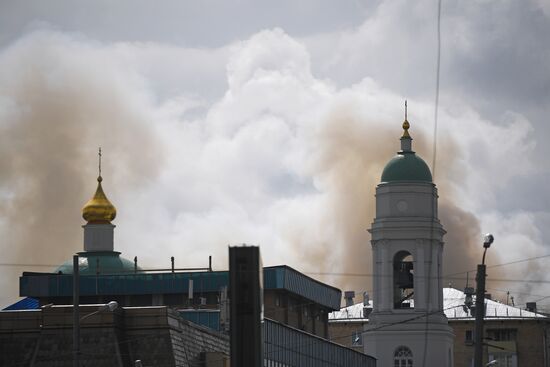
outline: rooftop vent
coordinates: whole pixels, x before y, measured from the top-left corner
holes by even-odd
[[[345,291],[344,294],[344,296],[346,307],[352,306],[354,303],[355,292],[353,291]]]

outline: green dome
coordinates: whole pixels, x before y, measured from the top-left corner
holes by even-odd
[[[401,151],[387,163],[382,173],[381,182],[410,181],[432,182],[432,176],[428,165],[418,156],[414,152],[410,151],[405,152]]]
[[[79,274],[84,275],[96,275],[98,263],[99,259],[99,274],[105,274],[126,273],[130,274],[134,272],[134,262],[119,256],[121,252],[109,251],[103,252],[81,252],[77,254],[80,256]],[[55,271],[57,273],[61,272],[63,274],[73,274],[73,260],[71,259],[58,267]],[[138,266],[137,271],[140,272],[141,270]]]

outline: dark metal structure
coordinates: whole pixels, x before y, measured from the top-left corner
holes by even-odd
[[[289,367],[376,367],[376,359],[373,357],[313,335],[269,319],[264,319],[263,326],[264,348],[264,366],[269,367],[278,367],[282,366]]]
[[[262,367],[263,363],[261,322],[263,317],[263,273],[259,247],[229,247],[229,280],[230,304],[230,351],[231,367]]]

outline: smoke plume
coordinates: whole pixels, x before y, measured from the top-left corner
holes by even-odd
[[[152,161],[159,162],[159,149],[149,126],[146,96],[139,93],[141,81],[125,70],[123,66],[110,61],[108,55],[102,54],[100,46],[91,46],[54,33],[45,32],[27,37],[0,52],[0,220],[3,238],[0,244],[2,264],[25,264],[21,266],[1,266],[1,287],[7,295],[17,294],[17,276],[23,271],[51,271],[77,251],[82,251],[81,207],[95,192],[98,162],[97,150],[100,145],[103,150],[103,163],[104,189],[116,207],[118,190],[132,189],[142,177],[156,173]]]
[[[312,75],[308,49],[280,29],[260,32],[246,41],[231,45],[231,55],[226,67],[227,89],[221,98],[209,102],[191,97],[192,92],[166,96],[151,86],[156,84],[139,65],[138,55],[150,56],[146,69],[153,68],[159,50],[152,45],[104,45],[54,32],[41,31],[25,37],[0,52],[0,247],[3,263],[52,265],[48,267],[0,267],[5,298],[0,303],[8,304],[16,293],[17,277],[23,270],[51,270],[82,248],[81,207],[95,191],[97,170],[97,146],[104,148],[103,182],[105,191],[118,210],[115,248],[131,259],[136,254],[147,267],[168,267],[170,256],[176,257],[176,267],[196,267],[206,264],[207,255],[214,255],[214,268],[227,269],[227,244],[247,243],[261,246],[264,265],[287,264],[345,290],[370,291],[372,266],[369,228],[375,215],[375,191],[383,168],[399,148],[403,97],[366,78],[349,87],[339,88]],[[435,181],[439,190],[439,216],[446,231],[443,270],[455,287],[463,287],[466,271],[474,268],[480,258],[481,224],[470,197],[488,197],[486,188],[479,184],[485,168],[502,161],[502,155],[515,159],[522,154],[507,155],[509,146],[524,146],[530,125],[520,121],[499,130],[467,109],[447,116],[443,107],[441,116],[457,125],[453,137],[442,128]],[[432,102],[415,101],[410,117],[414,150],[430,164]],[[512,142],[478,154],[488,160],[478,167],[469,147],[490,147],[490,139]],[[507,228],[513,228],[515,217],[506,222],[495,216],[494,223],[506,223]],[[169,55],[185,55],[189,50],[170,50]],[[162,75],[171,75],[170,70],[162,70]]]
[[[372,261],[369,229],[375,216],[375,188],[379,184],[382,169],[400,147],[399,138],[402,132],[399,121],[374,121],[360,116],[354,111],[361,111],[360,106],[347,103],[334,109],[329,115],[315,141],[319,151],[314,174],[329,197],[321,223],[314,223],[320,228],[331,228],[331,233],[326,241],[318,243],[309,251],[305,252],[301,259],[312,272],[328,273],[324,279],[344,289],[363,291],[372,289]],[[479,259],[480,227],[478,219],[453,202],[453,183],[448,180],[454,175],[465,174],[455,162],[461,153],[452,140],[447,137],[442,139],[446,150],[438,163],[439,172],[435,182],[439,189],[439,217],[446,230],[444,253],[444,274],[454,274],[453,286],[463,287],[466,276],[465,270],[474,269]],[[415,139],[412,147],[428,162],[430,142],[417,127],[422,123],[411,120],[412,126],[411,133]],[[299,244],[298,248],[308,248],[306,244]],[[351,274],[344,276],[329,273]],[[309,241],[307,237],[301,241]]]

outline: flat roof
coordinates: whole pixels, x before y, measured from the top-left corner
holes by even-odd
[[[188,293],[190,280],[193,280],[193,287],[194,293],[209,292],[218,292],[229,284],[229,271],[196,271],[192,272],[166,272],[158,273],[136,272],[118,274],[80,275],[80,296],[109,295],[130,295],[173,294]],[[286,265],[266,267],[263,270],[264,288],[268,290],[284,290],[317,303],[332,310],[338,310],[340,306],[341,292],[338,288],[333,287],[314,279]],[[73,275],[42,273],[24,273],[20,278],[20,295],[34,298],[49,297],[72,297]]]
[[[545,315],[525,310],[518,307],[508,305],[492,300],[486,299],[486,309],[485,320],[496,319],[539,319],[543,318],[548,319]],[[449,321],[458,320],[474,320],[475,316],[468,310],[463,308],[465,297],[465,293],[457,289],[451,288],[443,288],[443,310]],[[363,317],[363,303],[358,303],[351,306],[342,308],[329,314],[329,322],[365,322],[369,319]],[[369,307],[373,307],[372,299],[369,303]]]

